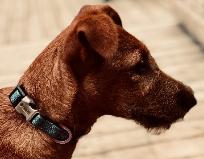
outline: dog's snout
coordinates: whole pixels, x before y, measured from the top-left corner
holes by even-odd
[[[178,92],[177,97],[177,99],[178,105],[185,109],[189,110],[191,108],[195,105],[196,105],[197,102],[193,94],[193,93],[192,89],[188,88],[189,89],[184,89]]]

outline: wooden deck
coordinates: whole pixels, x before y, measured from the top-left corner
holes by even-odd
[[[192,38],[184,32],[180,26],[176,16],[171,10],[173,5],[171,0],[113,0],[109,4],[117,10],[122,18],[124,26],[127,30],[143,41],[149,48],[163,70],[174,77],[192,86],[195,91],[195,94],[198,100],[198,105],[186,116],[185,120],[176,124],[167,132],[159,136],[149,134],[142,128],[133,122],[118,118],[106,116],[98,120],[97,124],[95,124],[90,134],[81,139],[74,154],[74,159],[156,159],[204,159],[204,50],[192,40]],[[83,4],[96,4],[101,0],[20,0],[16,1],[8,0],[0,0],[0,87],[15,85],[21,75],[26,68],[40,52],[64,27],[68,25]]]

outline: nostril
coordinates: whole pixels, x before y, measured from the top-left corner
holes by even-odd
[[[196,105],[197,102],[192,92],[193,91],[183,90],[179,92],[178,91],[177,97],[177,101],[180,106],[185,109],[189,109],[193,107],[195,105]]]

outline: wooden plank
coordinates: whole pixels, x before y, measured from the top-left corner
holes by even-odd
[[[137,3],[131,4],[131,1],[128,2],[128,3],[125,1],[121,1],[122,0],[118,1],[113,1],[110,3],[113,8],[115,8],[118,12],[119,13],[123,23],[125,29],[126,28],[130,26],[146,26],[150,25],[149,17],[144,11],[139,3]]]
[[[7,26],[6,27],[7,23],[7,19],[8,19],[7,9],[8,11],[10,7],[8,2],[7,0],[3,0],[1,1],[0,10],[0,20],[1,18],[0,23],[0,33],[1,33],[5,33],[3,32],[5,31]],[[4,43],[5,39],[5,35],[3,34],[3,35],[1,34],[0,39],[0,45]]]
[[[79,156],[77,155],[78,151],[76,150],[74,153],[73,159],[105,159],[103,158],[112,159],[123,159],[121,158],[132,159],[138,158],[145,159],[157,159],[153,152],[152,151],[150,146],[147,146],[145,147],[132,148],[117,150],[119,151],[114,151],[104,152],[100,154],[95,154],[84,156]]]
[[[135,149],[152,145],[153,146],[157,144],[167,144],[170,142],[174,141],[179,143],[184,141],[182,140],[186,140],[204,136],[204,119],[201,120],[197,120],[185,122],[180,122],[174,125],[170,130],[165,133],[158,136],[147,134],[145,130],[140,128],[136,128],[131,130],[130,129],[125,131],[118,131],[114,133],[111,132],[109,133],[100,134],[92,133],[80,140],[80,144],[78,145],[78,149],[77,156],[82,156],[95,155],[104,153],[108,153],[114,151],[118,151],[124,149],[128,149],[131,147]],[[106,125],[105,120],[104,118],[103,124]],[[92,131],[97,131],[94,127]],[[119,120],[117,124],[120,124]],[[113,141],[118,141],[116,142],[111,142]],[[109,128],[112,129],[110,126]],[[100,129],[100,127],[97,128]]]
[[[14,3],[12,10],[12,18],[11,16],[10,22],[12,25],[9,24],[9,31],[7,33],[8,36],[10,37],[8,42],[11,44],[12,43],[18,43],[22,41],[23,41],[25,35],[26,37],[27,33],[27,29],[28,29],[26,24],[25,24],[27,8],[27,2],[24,2],[24,0],[20,0],[16,3]]]
[[[41,13],[39,9],[38,10],[37,0],[29,0],[28,3],[29,10],[28,25],[28,40],[30,41],[34,41],[32,42],[38,41],[46,38],[44,36],[43,34],[42,25],[40,21],[40,15],[41,17],[40,13]]]
[[[13,2],[13,6],[12,4],[11,6],[9,1],[6,1],[6,6],[4,11],[5,13],[3,14],[7,17],[6,18],[4,21],[3,29],[1,33],[1,34],[3,38],[3,40],[1,40],[3,44],[9,44],[10,40],[10,27],[12,27],[13,23],[13,16],[14,18],[13,10],[15,9],[15,5],[16,1]]]
[[[159,159],[160,158],[181,158],[194,156],[199,155],[203,155],[203,150],[204,144],[203,139],[204,141],[204,136],[200,137],[197,137],[191,138],[184,140],[177,142],[179,141],[173,141],[166,143],[162,143],[153,145],[153,148],[156,153]]]
[[[146,12],[147,12],[149,19],[150,17],[151,25],[154,25],[156,23],[162,23],[166,24],[170,23],[173,23],[177,20],[175,18],[170,11],[167,10],[162,7],[160,3],[158,3],[158,0],[154,1],[150,0],[138,0],[140,1],[136,0],[138,1],[134,1],[135,4],[139,2],[140,3],[141,3],[143,7],[142,7],[145,11]]]
[[[194,1],[187,1],[190,2],[190,6],[189,3],[183,3],[183,1],[179,0],[177,0],[175,10],[180,20],[184,26],[191,34],[193,36],[204,45],[204,37],[202,36],[204,25],[204,21],[203,14],[204,16],[203,9],[203,5],[202,7],[203,2],[199,1],[196,2],[198,3],[194,3]]]
[[[57,35],[59,31],[57,27],[57,22],[55,21],[56,19],[54,17],[54,12],[56,12],[56,10],[52,10],[51,5],[54,2],[47,0],[42,0],[44,1],[38,0],[36,5],[37,5],[38,9],[38,16],[40,19],[39,18],[41,25],[41,26],[43,33],[44,38],[53,38]]]
[[[73,18],[73,15],[71,14],[74,14],[69,11],[69,5],[65,2],[68,0],[60,0],[56,1],[54,0],[52,5],[56,5],[55,6],[57,9],[58,10],[56,14],[55,12],[55,18],[58,19],[59,23],[57,24],[60,29],[62,29],[69,25],[71,22]]]
[[[32,62],[37,56],[46,46],[49,42],[47,41],[43,41],[40,43],[41,42],[34,44],[36,43],[30,43],[15,46],[5,47],[0,49],[1,54],[0,57],[1,60],[0,65],[0,70],[1,76],[6,76],[16,74],[22,74],[25,70]]]

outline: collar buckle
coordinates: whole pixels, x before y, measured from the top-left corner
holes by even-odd
[[[26,117],[26,121],[31,121],[33,117],[37,114],[39,114],[39,112],[37,110],[33,109],[31,105],[35,105],[34,101],[30,98],[27,96],[25,96],[18,104],[15,108],[16,111],[21,114],[25,116]]]

